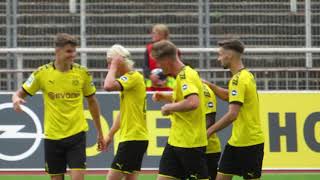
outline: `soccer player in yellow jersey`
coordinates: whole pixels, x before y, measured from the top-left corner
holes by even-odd
[[[216,134],[212,134],[208,139],[208,144],[206,150],[206,156],[208,169],[208,173],[210,178],[210,180],[215,180],[216,178],[217,172],[218,162],[220,158],[221,152],[220,140]],[[217,104],[215,95],[211,89],[204,83],[203,82],[204,88],[204,93],[205,101],[204,101],[206,109],[205,113],[206,115],[206,124],[207,128],[208,128],[215,123],[216,111],[216,104]]]
[[[164,40],[154,43],[152,50],[152,55],[156,60],[157,63],[166,75],[170,75],[176,78],[176,84],[172,95],[156,92],[153,96],[153,101],[162,101],[168,103],[161,107],[162,115],[171,115],[171,127],[168,142],[161,157],[159,171],[158,180],[179,179],[208,179],[208,169],[207,169],[205,152],[207,144],[206,128],[203,85],[197,72],[188,66],[185,66],[177,55],[177,49],[175,45],[169,41]]]
[[[88,107],[93,118],[98,134],[98,149],[102,151],[105,146],[100,123],[100,111],[98,102],[95,96],[96,89],[92,81],[92,77],[88,72],[86,68],[74,63],[76,55],[76,47],[77,43],[75,38],[68,34],[62,33],[56,35],[55,44],[55,51],[56,57],[54,62],[41,66],[38,70],[34,71],[28,79],[18,91],[12,97],[13,104],[16,111],[21,111],[20,105],[25,102],[24,98],[28,95],[33,96],[38,90],[42,91],[44,99],[44,130],[45,138],[44,143],[46,170],[52,180],[63,180],[67,164],[71,171],[71,176],[72,180],[84,180],[84,170],[86,167],[86,138],[85,133],[88,129],[88,125],[84,116],[83,101],[84,96],[88,102]]]
[[[148,134],[146,126],[146,88],[143,75],[139,72],[135,71],[133,67],[134,63],[131,58],[129,51],[120,45],[114,45],[107,51],[107,60],[109,71],[104,82],[104,89],[108,91],[120,91],[120,112],[114,121],[109,133],[105,138],[107,147],[111,142],[115,134],[119,129],[120,141],[116,155],[111,166],[111,170],[108,175],[108,180],[120,180],[124,178],[127,180],[136,180],[138,175],[137,172],[140,171],[143,157],[148,147]]]
[[[256,82],[254,76],[248,70],[244,68],[241,58],[244,51],[244,46],[242,42],[238,40],[232,39],[219,42],[218,59],[224,68],[229,68],[233,76],[229,82],[228,89],[224,89],[215,85],[215,84],[208,83],[209,86],[218,97],[229,102],[228,112],[208,129],[207,133],[209,137],[214,133],[232,124],[232,134],[223,152],[220,162],[218,170],[217,180],[231,180],[234,175],[242,176],[245,179],[259,179],[261,175],[262,164],[264,152],[264,135],[262,130],[259,112],[259,101],[256,86]]]

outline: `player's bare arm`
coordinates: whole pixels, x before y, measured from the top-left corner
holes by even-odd
[[[169,93],[159,92],[158,91],[154,93],[152,97],[152,100],[155,102],[164,102],[169,103],[173,101],[172,94],[173,93]]]
[[[229,103],[229,108],[227,113],[214,124],[207,129],[207,136],[209,137],[214,133],[215,133],[225,128],[229,125],[233,123],[232,122],[236,120],[238,115],[240,111],[241,106],[240,104],[232,103],[230,105]]]
[[[161,109],[163,115],[168,115],[172,113],[173,112],[182,112],[191,111],[195,109],[199,106],[200,103],[198,95],[194,94],[187,96],[185,99],[179,102],[167,104],[163,105]]]
[[[21,106],[19,105],[26,103],[25,99],[24,99],[28,94],[21,88],[19,88],[12,96],[12,101],[14,110],[17,112],[22,112]]]
[[[109,132],[106,136],[105,139],[106,148],[107,150],[112,141],[115,134],[120,128],[120,116],[121,116],[120,112],[119,112],[116,118],[113,122],[113,124]]]
[[[120,63],[123,63],[124,60],[123,57],[119,56],[115,56],[110,59],[106,60],[108,61],[109,71],[105,79],[104,84],[104,89],[107,91],[121,91],[121,87],[120,83],[116,80],[116,74],[118,70]]]
[[[98,150],[103,151],[105,147],[105,143],[102,131],[100,120],[100,108],[97,100],[95,95],[90,95],[92,96],[87,97],[88,105],[89,110],[92,116],[94,123],[95,126],[97,130],[97,138]]]
[[[210,82],[203,79],[202,80],[203,82],[208,85],[210,89],[212,89],[215,94],[221,99],[225,101],[228,101],[229,97],[228,96],[228,89],[223,88],[218,86],[215,84]]]

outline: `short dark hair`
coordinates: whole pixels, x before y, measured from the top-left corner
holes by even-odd
[[[162,40],[153,44],[151,53],[153,58],[157,59],[155,60],[161,59],[167,57],[171,58],[175,60],[176,60],[177,53],[177,49],[175,45],[171,42],[167,40]]]
[[[225,49],[227,49],[235,51],[241,54],[243,54],[245,48],[243,42],[239,41],[241,40],[235,39],[229,39],[227,40],[220,41],[219,40],[218,45],[221,47]]]
[[[55,47],[64,47],[64,46],[69,44],[73,46],[77,46],[77,39],[73,36],[69,34],[65,33],[58,33],[55,38],[54,43],[55,41]]]

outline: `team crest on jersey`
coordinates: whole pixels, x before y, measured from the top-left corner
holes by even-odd
[[[188,88],[187,84],[185,84],[182,86],[182,90],[186,90]]]
[[[125,82],[128,80],[128,77],[124,76],[121,76],[120,79]]]
[[[232,90],[231,94],[233,95],[231,96],[236,96],[237,95],[237,91],[236,90]]]
[[[32,84],[34,80],[34,76],[32,74],[27,80],[25,83],[27,87],[30,87]]]
[[[214,107],[213,102],[208,102],[208,106],[209,108],[213,108]]]

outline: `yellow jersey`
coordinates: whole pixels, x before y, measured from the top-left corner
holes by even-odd
[[[146,123],[146,88],[143,75],[136,71],[132,71],[125,74],[116,80],[122,85],[122,90],[120,94],[120,128],[119,132],[120,142],[126,141],[139,140],[148,140],[148,133]]]
[[[83,101],[83,96],[89,96],[95,94],[96,89],[92,81],[92,77],[86,68],[74,63],[69,71],[65,72],[61,72],[55,68],[54,63],[49,63],[38,68],[38,70],[34,71],[22,86],[22,87],[28,94],[32,96],[39,90],[43,91],[44,103],[44,128],[45,138],[56,140],[68,137],[83,131],[88,131],[88,125],[84,116]]]
[[[233,123],[232,133],[231,137],[228,142],[230,145],[239,147],[248,146],[259,144],[264,142],[264,135],[262,129],[260,117],[259,112],[259,102],[255,79],[253,75],[247,69],[243,69],[236,74],[235,74],[229,82],[229,103],[238,103],[242,104],[240,111],[237,118]]]
[[[205,111],[204,102],[204,98],[203,87],[202,82],[197,72],[188,66],[186,66],[178,73],[176,80],[176,85],[173,92],[173,101],[178,102],[183,101],[187,96],[195,94],[199,97],[200,105],[194,110],[183,112],[173,112],[171,115],[171,127],[169,135],[168,143],[173,146],[178,147],[188,148],[208,146],[207,145],[206,125],[205,118]]]
[[[205,109],[205,114],[208,115],[212,113],[216,114],[216,104],[217,104],[215,95],[213,91],[204,83],[203,84],[204,92],[205,102],[204,100],[206,111]],[[208,144],[206,150],[206,154],[212,153],[216,153],[221,152],[221,147],[219,138],[215,133],[211,135],[208,140]],[[212,117],[206,117],[207,128],[208,126],[208,122],[210,126],[211,124],[209,121],[215,120],[213,119],[209,119]],[[213,117],[211,118],[216,118],[214,117]]]

